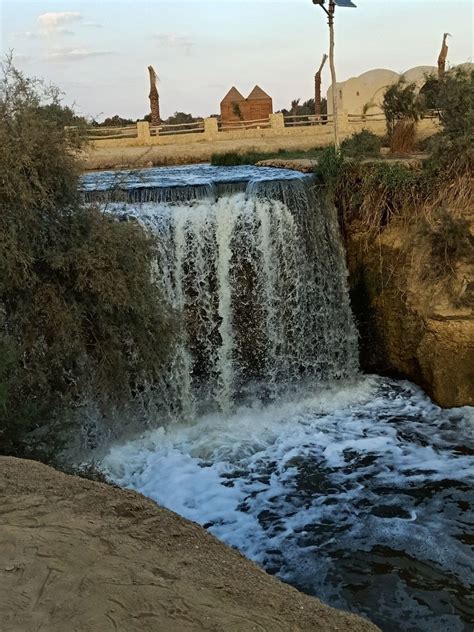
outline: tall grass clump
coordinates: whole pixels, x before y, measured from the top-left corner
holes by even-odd
[[[103,411],[110,405],[119,406],[131,397],[141,382],[158,378],[172,339],[171,316],[151,275],[155,243],[135,221],[120,222],[96,208],[82,205],[78,191],[80,166],[77,156],[84,143],[79,125],[73,133],[65,128],[70,120],[71,110],[62,106],[59,92],[26,77],[7,59],[3,65],[0,89],[0,453],[49,460],[57,457],[70,433],[77,432],[75,409],[87,398],[92,398]]]
[[[419,98],[417,89],[415,83],[407,83],[403,75],[398,81],[387,89],[384,95],[383,103],[382,107],[386,118],[387,130],[391,153],[394,154],[406,154],[413,151],[416,141],[416,125],[424,110],[423,100]]]

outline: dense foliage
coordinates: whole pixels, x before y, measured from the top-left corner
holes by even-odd
[[[341,146],[341,152],[346,156],[356,158],[379,157],[382,142],[380,137],[368,130],[365,129],[342,141]]]
[[[474,68],[468,68],[458,67],[445,74],[439,85],[437,97],[437,105],[439,110],[442,132],[439,136],[437,144],[433,147],[433,156],[438,163],[450,165],[452,170],[458,172],[472,171],[474,167]]]
[[[272,152],[260,152],[256,151],[216,153],[211,155],[211,164],[218,166],[252,165],[264,160],[269,160],[274,159],[281,160],[304,159],[316,159],[323,152],[322,148],[317,147],[309,150],[288,150],[282,149]]]
[[[285,115],[302,116],[315,114],[315,99],[311,98],[301,103],[301,99],[299,98],[291,101],[290,107],[282,109],[281,112]],[[321,100],[321,114],[326,116],[327,112],[327,100],[323,97]]]
[[[80,128],[65,131],[64,124],[70,113],[61,105],[60,95],[40,82],[26,78],[7,61],[4,65],[0,90],[0,453],[49,459],[57,453],[75,418],[73,412],[78,403],[89,397],[104,407],[125,401],[141,381],[156,379],[169,346],[172,332],[170,315],[151,276],[154,242],[136,222],[119,222],[96,208],[82,206],[78,190],[80,167],[77,156],[82,144]]]
[[[434,91],[440,114],[440,128],[429,159],[425,161],[363,161],[348,157],[343,144],[341,153],[329,147],[318,160],[317,174],[324,183],[337,208],[342,230],[346,231],[353,222],[357,222],[357,230],[365,233],[367,242],[371,242],[388,224],[397,219],[413,223],[419,234],[430,246],[433,272],[438,279],[447,278],[459,263],[467,257],[474,246],[470,225],[466,217],[474,202],[474,195],[472,179],[474,136],[474,71],[458,68],[445,74],[443,80],[430,87],[432,99]],[[413,103],[411,89],[404,106],[400,108],[400,117],[407,115],[411,108],[405,108],[406,102]],[[417,105],[411,115],[414,122],[419,110]],[[401,87],[396,85],[392,97]],[[398,115],[394,114],[391,120],[396,121]]]
[[[419,97],[418,91],[415,83],[407,83],[403,76],[399,80],[399,81],[389,87],[384,94],[383,105],[383,110],[385,115],[389,142],[392,153],[408,153],[413,150],[416,139],[416,124],[422,114],[424,109],[423,102]]]

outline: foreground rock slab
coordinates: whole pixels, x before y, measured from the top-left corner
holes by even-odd
[[[200,527],[157,505],[137,493],[63,474],[38,462],[2,457],[0,461],[0,625],[2,632],[23,632],[37,630],[48,632],[142,632],[225,631],[296,632],[300,631],[339,632],[366,632],[378,630],[376,626],[356,616],[332,609],[269,576],[254,564],[220,542]]]

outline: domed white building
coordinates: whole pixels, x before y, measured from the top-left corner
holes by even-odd
[[[338,107],[339,111],[345,111],[351,114],[376,114],[382,112],[381,106],[386,89],[404,76],[408,83],[416,83],[419,90],[424,85],[427,76],[438,74],[435,66],[417,66],[401,74],[387,69],[376,69],[368,71],[358,76],[336,84]],[[328,114],[332,114],[333,107],[332,98],[332,86],[327,93]]]

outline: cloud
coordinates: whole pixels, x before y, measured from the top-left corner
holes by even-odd
[[[91,21],[87,21],[85,22],[81,22],[81,27],[88,28],[103,28],[103,25],[99,23]]]
[[[80,61],[86,59],[111,55],[115,54],[111,51],[92,50],[83,48],[64,47],[66,48],[57,48],[50,50],[46,58],[49,61],[55,61],[59,62],[68,61]]]
[[[71,12],[52,12],[41,14],[37,19],[40,31],[51,33],[54,32],[65,33],[64,25],[79,22],[84,18],[80,12]]]
[[[192,48],[196,45],[195,42],[188,37],[179,35],[172,33],[162,33],[153,36],[153,39],[157,40],[160,47],[170,49],[181,50],[188,54],[190,53]]]
[[[12,35],[16,38],[25,39],[37,39],[39,36],[37,32],[31,31],[25,31],[23,32],[17,32]]]

